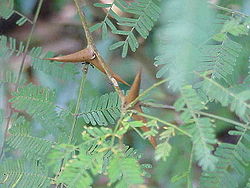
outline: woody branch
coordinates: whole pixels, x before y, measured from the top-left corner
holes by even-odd
[[[104,60],[98,51],[96,47],[94,42],[93,37],[89,29],[87,22],[86,17],[83,11],[81,9],[78,0],[74,0],[75,6],[76,4],[77,11],[80,17],[83,28],[84,29],[87,41],[87,48],[89,48],[93,51],[95,56],[94,59],[96,58],[97,60],[100,64],[104,70],[112,84],[115,90],[118,94],[121,100],[123,106],[125,99],[124,101],[124,96],[120,88],[116,79],[112,77],[112,75],[110,71],[106,66],[106,64]]]

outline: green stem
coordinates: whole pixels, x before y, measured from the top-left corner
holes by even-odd
[[[190,134],[180,128],[175,125],[165,121],[153,116],[149,115],[136,111],[132,111],[132,112],[144,117],[150,119],[155,120],[168,126],[173,128],[177,130],[185,135],[190,136],[188,137],[192,137]]]
[[[229,123],[233,125],[240,126],[246,128],[247,126],[246,124],[240,123],[230,119],[219,116],[205,112],[199,111],[195,111],[196,114],[198,114],[216,119]],[[175,110],[175,107],[170,105],[159,104],[153,103],[147,102],[149,103],[139,103],[143,106],[153,108],[160,108],[170,110]],[[185,110],[183,107],[182,111]]]
[[[83,96],[83,92],[86,81],[88,69],[88,64],[85,64],[83,67],[83,75],[81,81],[79,90],[78,97],[75,110],[74,113],[74,114],[78,114],[79,112],[81,101]],[[72,141],[74,130],[77,122],[78,116],[74,116],[73,124],[72,125],[70,134],[68,143],[70,144]]]
[[[209,117],[223,121],[234,125],[239,126],[246,128],[246,125],[235,121],[233,120],[222,117],[212,114],[200,111],[196,111],[195,113]]]
[[[140,102],[140,105],[146,107],[153,108],[157,108],[169,110],[176,110],[174,106],[170,105],[163,104],[159,104],[150,102]]]
[[[244,17],[248,17],[248,15],[241,12],[237,11],[224,7],[217,5],[213,3],[209,3],[209,4],[219,10],[220,10],[231,13],[232,14],[237,14]]]
[[[119,119],[120,120],[118,120],[113,133],[111,140],[111,146],[115,145],[114,144],[115,139],[115,135],[119,128],[123,118],[124,118],[125,114],[126,113],[122,114],[121,115]]]
[[[81,101],[81,100],[83,96],[84,87],[86,82],[88,69],[88,64],[85,64],[82,68],[83,75],[82,76],[80,85],[78,95],[76,106],[74,113],[74,114],[78,114],[79,112]],[[71,144],[73,138],[75,127],[77,122],[78,116],[74,116],[74,118],[71,129],[69,137],[68,144]],[[59,177],[62,171],[63,166],[64,166],[66,161],[64,156],[61,162],[61,164],[60,169],[55,178],[56,180]],[[58,187],[62,185],[62,184],[59,185],[55,187]]]
[[[15,90],[16,90],[20,81],[21,75],[23,71],[24,66],[27,55],[28,49],[30,45],[31,39],[34,32],[37,20],[42,6],[43,0],[40,0],[38,5],[37,10],[34,17],[33,23],[30,34],[29,34],[27,42],[25,47],[24,54],[21,64],[18,75],[16,83],[18,84],[15,86]]]
[[[187,181],[187,186],[188,188],[192,188],[192,180],[191,176],[192,174],[192,170],[193,156],[194,148],[192,144],[191,154],[190,155],[189,163],[188,172],[189,174],[187,178],[188,178]]]
[[[17,79],[16,81],[14,90],[17,91],[21,77],[21,75],[23,71],[24,66],[27,55],[31,40],[32,36],[34,32],[37,20],[42,6],[43,0],[39,0],[38,7],[37,7],[35,15],[32,23],[33,23],[31,30],[28,37],[24,52],[24,56],[23,56],[19,70]],[[7,121],[6,125],[4,129],[4,133],[3,144],[0,149],[0,159],[2,158],[3,152],[4,143],[7,135],[7,132],[9,128],[11,117],[13,113],[13,109],[11,109],[7,119]]]
[[[144,137],[141,133],[137,128],[131,126],[132,129],[136,131],[139,136],[144,139]]]
[[[143,92],[133,101],[129,104],[128,108],[129,108],[135,105],[139,100],[141,98],[147,94],[152,90],[162,84],[168,81],[168,79],[163,79],[165,80],[161,80],[161,81],[154,84]]]

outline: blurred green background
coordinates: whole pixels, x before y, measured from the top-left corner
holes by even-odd
[[[86,46],[83,30],[76,14],[75,8],[71,0],[44,0],[43,6],[35,32],[32,38],[32,42],[31,46],[41,46],[47,51],[52,51],[58,54],[68,54],[80,50]],[[117,73],[121,75],[127,82],[132,83],[135,75],[141,65],[143,69],[142,89],[146,89],[158,80],[154,77],[157,71],[157,67],[153,66],[154,58],[161,52],[161,30],[168,22],[164,14],[167,10],[164,8],[167,0],[162,0],[162,13],[160,18],[147,40],[141,39],[141,45],[136,53],[129,53],[126,59],[122,59],[120,49],[113,51],[108,50],[109,45],[118,39],[110,33],[107,39],[101,40],[101,33],[97,32],[94,33],[96,43],[98,49],[105,59]],[[172,188],[183,187],[185,179],[181,179],[185,174],[188,168],[190,154],[189,153],[191,145],[190,141],[182,137],[174,137],[171,141],[173,149],[169,158],[165,161],[155,163],[153,159],[153,149],[147,142],[142,140],[139,136],[132,132],[126,137],[126,141],[129,145],[138,149],[143,155],[143,161],[153,164],[153,169],[151,170],[152,178],[148,179],[150,186],[157,188]],[[57,103],[63,106],[76,98],[76,92],[78,84],[78,79],[62,82],[39,72],[30,71],[30,64],[27,60],[25,69],[26,73],[32,82],[37,84],[46,86],[56,90],[59,94]],[[87,88],[84,97],[88,97],[99,96],[107,92],[114,91],[108,80],[104,75],[92,68],[91,67],[88,75]],[[18,19],[18,15],[14,15],[8,21],[0,19],[0,33],[24,41],[26,40],[31,27],[28,23],[21,27],[15,26],[15,20]],[[237,61],[237,68],[234,75],[246,75],[248,71],[248,67],[250,43],[249,37],[242,37],[236,40],[245,47]],[[169,90],[167,84],[159,87],[151,93],[150,99],[159,103],[172,105],[178,96],[178,93],[174,93]],[[250,15],[250,0],[230,0],[212,1],[219,5],[234,9]],[[105,12],[92,6],[95,1],[90,1],[83,2],[87,6],[84,6],[90,25],[93,25],[99,21],[105,16]],[[16,9],[31,18],[37,5],[37,0],[16,0]],[[217,135],[220,141],[234,143],[237,137],[228,137],[227,132],[230,128],[226,122],[216,121],[216,127]],[[178,123],[178,117],[172,111],[166,110],[144,109],[152,114],[154,114],[160,118],[171,122]],[[212,112],[222,116],[237,120],[237,119],[229,110],[213,104],[209,106]],[[14,70],[18,70],[21,59],[17,57],[11,59],[11,66]],[[194,179],[199,176],[200,170],[197,165],[196,171],[193,173]],[[101,187],[104,180],[100,178],[94,187]],[[5,100],[0,100],[0,107],[5,106]],[[240,82],[240,78],[236,77],[235,81]],[[125,86],[122,89],[126,90],[130,88]]]

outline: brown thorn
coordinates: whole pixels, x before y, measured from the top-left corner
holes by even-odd
[[[125,98],[126,104],[128,104],[134,101],[139,95],[140,88],[141,78],[142,70],[140,69],[136,76],[132,85],[128,94]]]
[[[133,83],[127,96],[125,96],[125,105],[128,105],[136,99],[139,95],[139,94],[141,79],[142,70],[141,67],[135,78]],[[139,115],[133,113],[132,118],[137,121],[142,121],[143,123],[147,123],[147,120],[143,117]],[[156,148],[157,144],[156,139],[152,136],[148,138],[153,147]],[[137,103],[131,108],[142,113],[143,112],[139,103]],[[149,128],[145,126],[141,127],[141,130],[144,132],[150,131],[150,128]]]
[[[92,47],[89,47],[82,50],[68,55],[56,57],[50,58],[45,58],[45,60],[50,60],[60,62],[71,62],[76,63],[83,62],[87,62],[93,65],[98,69],[105,74],[107,73],[101,63],[100,59],[97,56]],[[104,63],[105,67],[110,74],[110,76],[117,80],[117,81],[129,86],[131,85],[129,84],[121,78],[118,74],[114,73],[110,67],[106,63],[105,65]]]
[[[45,60],[50,60],[60,62],[72,62],[76,63],[83,62],[87,62],[95,58],[96,56],[94,52],[91,48],[86,48],[82,50],[68,55],[56,57],[50,58],[45,58]]]

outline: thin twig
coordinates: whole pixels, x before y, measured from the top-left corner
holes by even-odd
[[[248,126],[245,124],[243,124],[230,119],[219,116],[212,114],[200,111],[196,111],[196,113],[201,115],[209,117],[223,121],[229,123],[233,125],[240,126],[245,128]]]
[[[192,180],[191,177],[192,173],[192,169],[193,157],[194,147],[192,144],[192,149],[191,150],[189,162],[188,171],[189,175],[187,177],[187,186],[188,188],[192,188],[192,182],[191,184]]]
[[[33,35],[37,20],[42,6],[43,0],[39,0],[39,3],[33,20],[33,24],[29,35],[28,38],[25,48],[24,52],[24,56],[23,56],[19,70],[18,76],[16,82],[15,81],[15,86],[14,91],[17,91],[21,77],[21,75],[23,71],[24,66],[27,55],[27,54],[30,44],[32,36]],[[13,109],[11,109],[10,112],[9,117],[8,115],[6,126],[4,132],[3,144],[4,145],[5,140],[7,136],[7,132],[9,128],[11,117],[13,113]],[[0,159],[2,158],[3,152],[3,146],[0,149]]]
[[[122,123],[122,121],[124,117],[124,116],[127,114],[122,112],[120,117],[118,121],[117,122],[112,135],[111,142],[111,147],[113,147],[115,139],[115,135],[119,128]]]
[[[36,24],[40,11],[40,10],[42,6],[43,0],[40,0],[38,5],[36,13],[34,18],[33,23],[30,34],[29,35],[26,46],[25,47],[24,54],[21,64],[18,75],[16,83],[19,84],[21,76],[21,75],[23,71],[24,66],[27,55],[28,49],[30,45],[31,39],[35,29]],[[15,87],[15,92],[18,86],[17,84]]]
[[[201,115],[215,119],[216,119],[229,123],[233,125],[240,126],[246,128],[247,126],[246,124],[240,123],[236,121],[226,118],[219,116],[209,113],[201,111],[193,111],[197,114]],[[174,106],[161,104],[151,103],[145,103],[141,102],[140,105],[143,106],[153,108],[157,108],[171,110],[176,110]],[[184,107],[181,111],[185,110]]]
[[[161,80],[161,81],[154,84],[143,92],[133,101],[126,107],[129,108],[135,105],[139,100],[139,99],[143,97],[147,94],[152,90],[162,84],[168,81],[168,79],[163,79],[165,80]]]
[[[81,103],[81,98],[82,100],[85,84],[87,79],[87,75],[88,69],[89,64],[84,64],[82,67],[82,71],[83,73],[80,84],[79,89],[77,100],[76,107],[74,113],[74,114],[78,114],[79,112],[80,107]],[[71,128],[70,135],[69,134],[68,144],[71,144],[73,137],[75,128],[78,118],[78,116],[74,116],[73,118],[74,118]],[[60,169],[59,170],[55,178],[56,180],[59,177],[65,164],[65,158],[62,158],[61,163]],[[59,187],[59,186],[60,185],[56,186]],[[61,183],[60,186],[62,185]]]
[[[236,99],[240,101],[239,95],[238,97],[235,93],[231,92],[233,91],[227,90],[229,89],[222,86],[222,85],[215,81],[211,79],[204,75],[197,72],[194,72],[195,74],[207,81],[211,83],[215,86],[219,88],[229,95]],[[243,104],[246,108],[250,109],[250,104],[249,104],[246,102],[243,103]]]
[[[133,110],[131,110],[131,112],[139,115],[149,119],[155,120],[168,126],[173,128],[177,130],[185,135],[190,136],[188,137],[192,137],[190,134],[180,128],[175,125],[165,121],[153,116],[143,113]]]
[[[219,10],[225,11],[230,13],[233,14],[237,14],[244,17],[250,17],[248,15],[241,12],[237,11],[224,7],[217,5],[213,3],[209,3],[210,5]]]
[[[150,102],[144,103],[146,102],[139,102],[141,106],[153,108],[167,109],[171,110],[175,110],[175,107],[170,105],[162,104],[158,104]]]
[[[79,90],[78,97],[75,110],[74,113],[74,114],[78,114],[79,112],[81,102],[83,95],[83,90],[85,86],[87,76],[88,68],[88,64],[84,64],[82,68],[83,75],[81,81]],[[68,144],[70,144],[72,140],[75,127],[75,126],[77,122],[78,116],[74,116],[73,124],[72,125],[70,134],[68,142]]]
[[[93,37],[89,29],[86,19],[86,17],[83,11],[82,11],[78,2],[78,0],[74,0],[77,10],[78,14],[79,14],[82,25],[85,32],[85,34],[88,46],[91,45],[91,46],[94,45],[95,47]]]

